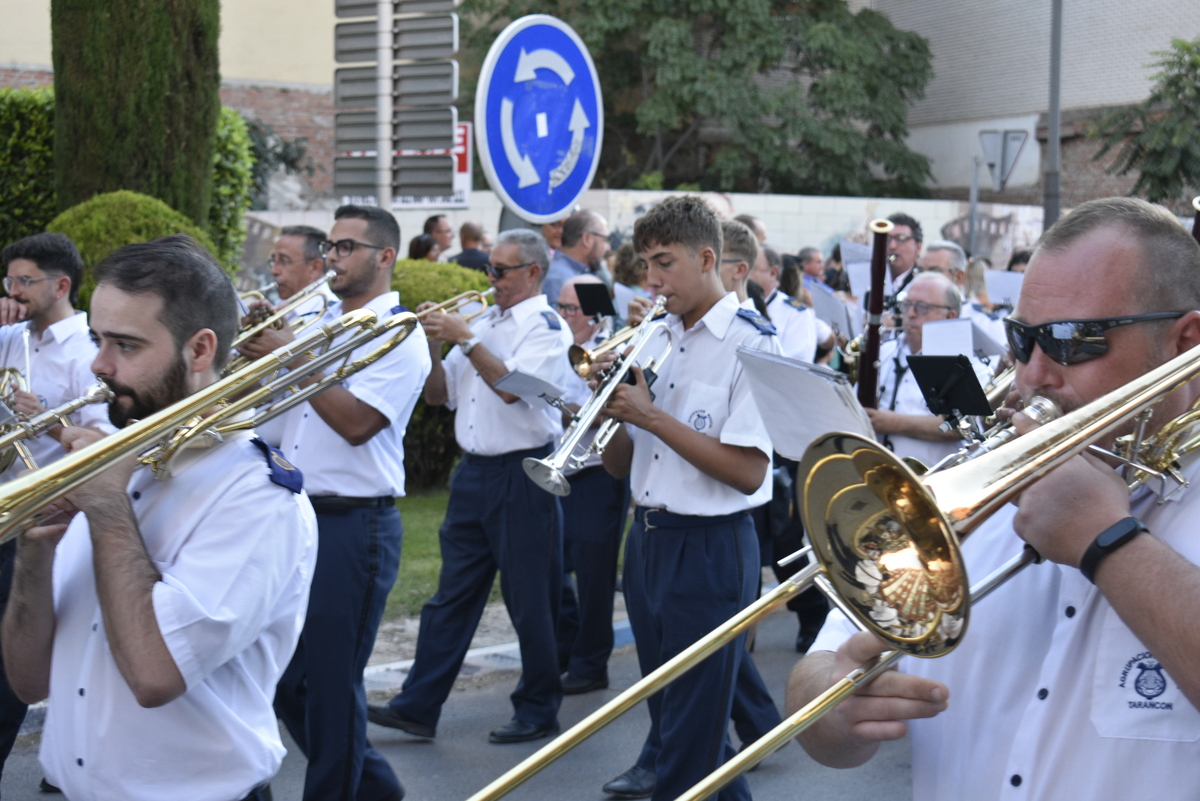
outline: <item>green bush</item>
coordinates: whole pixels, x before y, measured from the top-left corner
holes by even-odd
[[[454,413],[444,406],[430,407],[421,399],[417,404],[407,428],[404,447],[407,490],[411,492],[445,487],[459,450],[454,435]],[[397,262],[391,287],[400,293],[401,303],[412,310],[425,301],[440,302],[467,290],[484,290],[490,285],[483,273],[453,264],[437,263],[421,260],[404,260]]]
[[[120,247],[175,233],[187,233],[215,255],[217,249],[209,235],[193,224],[191,220],[156,198],[123,190],[96,196],[63,212],[46,226],[46,230],[63,233],[75,242],[85,263],[85,269],[79,295],[79,308],[87,309],[95,284],[93,268],[105,256]]]
[[[53,184],[53,147],[54,101],[53,90],[46,88],[28,89],[0,88],[0,246],[44,230],[44,226],[56,214],[56,202]]]
[[[250,205],[254,178],[252,144],[245,120],[234,108],[222,107],[218,122],[213,155],[213,187],[208,216],[208,230],[217,249],[218,258],[227,266],[233,266],[240,258],[242,245],[246,237],[245,214]]]

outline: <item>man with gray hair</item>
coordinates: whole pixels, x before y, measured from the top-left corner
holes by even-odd
[[[919,263],[919,271],[924,272],[938,272],[945,276],[955,285],[963,299],[960,316],[972,320],[985,332],[998,342],[1003,343],[1004,339],[1003,323],[998,317],[991,315],[983,305],[966,297],[967,259],[965,252],[958,244],[945,240],[936,240],[926,244],[924,254]]]
[[[558,662],[555,628],[563,575],[561,508],[557,497],[539,488],[523,474],[523,458],[548,456],[562,432],[561,413],[543,402],[530,403],[495,387],[496,381],[513,370],[532,375],[561,387],[569,381],[568,349],[573,342],[571,331],[542,294],[542,279],[551,256],[542,235],[526,229],[513,229],[500,234],[487,268],[496,302],[470,324],[458,313],[431,312],[423,321],[434,366],[423,390],[426,403],[456,409],[455,434],[463,455],[452,477],[447,514],[439,532],[443,562],[437,593],[424,605],[414,665],[400,693],[385,706],[370,706],[369,720],[427,739],[434,738],[441,708],[452,688],[482,614],[497,570],[501,575],[501,590],[519,639],[523,672],[513,696],[514,719],[489,734],[492,743],[517,743],[542,738],[558,731],[557,713],[563,694]],[[455,345],[443,360],[443,344]]]

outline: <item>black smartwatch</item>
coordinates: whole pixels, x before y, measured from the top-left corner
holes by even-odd
[[[1109,555],[1148,529],[1144,523],[1135,517],[1126,517],[1099,534],[1089,546],[1082,558],[1079,569],[1090,582],[1095,583],[1095,573],[1102,561]]]

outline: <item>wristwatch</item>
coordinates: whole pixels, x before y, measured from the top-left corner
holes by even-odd
[[[1109,555],[1148,529],[1144,523],[1135,517],[1126,517],[1099,534],[1089,546],[1081,561],[1080,570],[1090,582],[1095,583],[1095,573],[1102,561]]]
[[[469,356],[471,351],[473,350],[476,345],[480,344],[480,339],[476,336],[472,336],[471,338],[459,344],[459,347],[464,355]]]

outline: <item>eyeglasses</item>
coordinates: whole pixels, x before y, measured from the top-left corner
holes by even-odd
[[[52,280],[57,276],[49,276],[33,278],[26,276],[17,276],[13,277],[4,277],[2,284],[6,292],[11,292],[14,286],[19,286],[23,289],[27,288],[31,285],[43,281]]]
[[[581,306],[573,304],[557,303],[556,307],[560,314],[564,316],[572,316],[581,311]]]
[[[906,314],[910,311],[915,311],[916,315],[921,317],[925,316],[933,309],[953,310],[955,307],[944,305],[932,304],[922,301],[915,301],[903,300],[897,303],[897,307],[901,314]]]
[[[344,239],[336,242],[329,240],[325,240],[319,243],[319,249],[322,256],[327,256],[331,251],[336,250],[338,256],[343,258],[348,257],[353,253],[355,247],[362,247],[381,250],[386,248],[383,246],[378,246],[371,244],[350,239]]]
[[[1028,325],[1007,316],[1004,321],[1007,337],[1015,358],[1023,364],[1029,362],[1035,342],[1050,359],[1064,366],[1069,366],[1100,357],[1108,352],[1108,344],[1105,333],[1109,329],[1147,321],[1177,319],[1183,316],[1188,312],[1161,312],[1114,318],[1052,321],[1039,325]]]
[[[889,242],[893,242],[899,244],[905,243],[914,239],[914,236],[909,234],[889,234],[887,238]]]
[[[496,266],[489,262],[484,264],[484,268],[487,274],[497,280],[502,279],[507,272],[514,270],[522,269],[538,263],[536,262],[529,262],[511,266]]]

